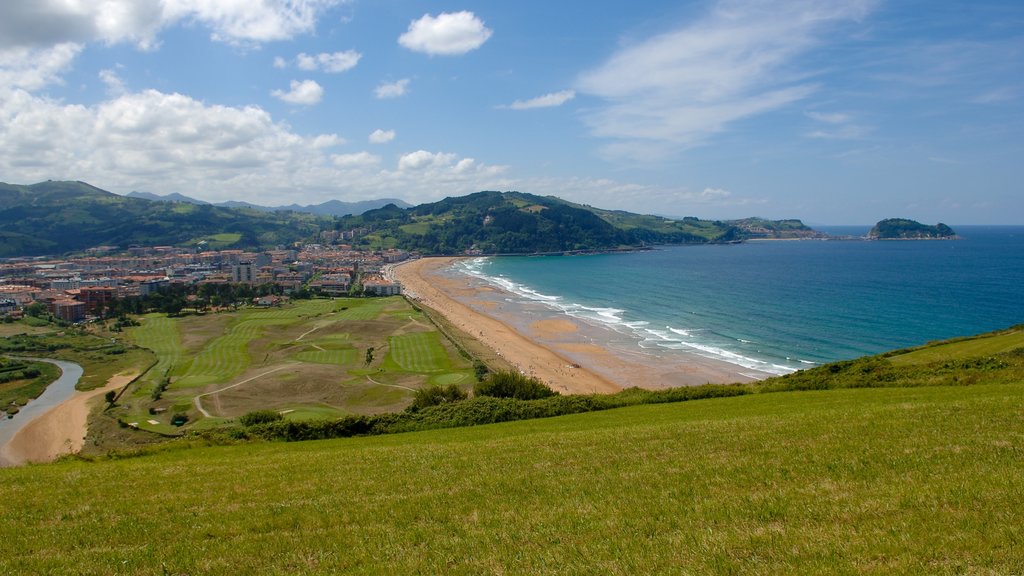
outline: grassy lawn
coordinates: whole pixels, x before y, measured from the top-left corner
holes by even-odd
[[[953,341],[935,346],[928,346],[905,353],[890,356],[889,361],[898,366],[946,361],[974,357],[993,356],[1024,347],[1024,330],[1016,329],[1010,329],[998,335],[967,338]]]
[[[426,373],[443,371],[451,368],[447,353],[440,341],[440,335],[436,332],[419,332],[394,336],[389,338],[390,351],[388,361],[384,364],[389,367],[392,363],[399,369],[414,372]]]
[[[261,444],[168,451],[134,459],[89,463],[70,461],[54,465],[0,470],[0,487],[9,504],[0,524],[7,554],[0,555],[0,573],[235,574],[347,573],[496,574],[1012,574],[1024,572],[1024,509],[1019,498],[1024,491],[1024,396],[1020,384],[790,392],[636,407],[572,416],[448,430],[296,444]]]

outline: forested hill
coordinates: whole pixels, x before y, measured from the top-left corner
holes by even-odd
[[[941,222],[933,226],[924,224],[910,219],[893,218],[883,220],[877,223],[868,234],[871,239],[949,239],[957,237],[955,231]]]
[[[691,217],[676,219],[599,209],[572,203],[553,197],[543,197],[525,193],[484,191],[405,209],[389,206],[337,221],[339,228],[364,228],[373,231],[361,240],[368,247],[398,247],[420,251],[427,254],[460,254],[468,251],[489,254],[545,253],[626,248],[657,244],[691,244],[735,242],[755,237],[777,237],[770,221],[757,220],[769,227],[753,231],[738,222],[709,221]],[[789,225],[776,227],[777,231],[794,228],[796,220]]]
[[[322,230],[356,231],[354,243],[362,248],[400,248],[427,254],[527,254],[618,249],[660,244],[728,243],[754,238],[814,237],[819,234],[796,220],[771,221],[755,218],[735,221],[711,221],[690,217],[678,219],[605,210],[520,192],[481,192],[404,209],[392,204],[354,216],[332,218],[288,211],[268,211],[181,202],[156,201],[114,194],[82,182],[50,181],[32,185],[0,184],[0,257],[66,254],[98,246],[166,245],[199,246],[213,249],[270,247],[300,241],[314,241]]]
[[[31,185],[15,185],[0,183],[0,257],[60,254],[107,244],[124,248],[133,245],[196,245],[201,242],[212,248],[246,248],[282,244],[314,237],[319,230],[330,225],[331,220],[311,215],[288,212],[264,212],[176,202],[160,202],[117,195],[82,182],[49,181]]]

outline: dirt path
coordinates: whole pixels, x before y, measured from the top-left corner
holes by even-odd
[[[50,462],[62,455],[76,453],[82,449],[87,433],[87,421],[91,408],[99,404],[106,392],[119,390],[137,377],[138,373],[117,374],[109,379],[104,387],[86,392],[76,392],[71,398],[56,406],[24,427],[10,442],[6,447],[3,454],[4,459],[13,464],[36,463]]]
[[[380,386],[397,388],[407,390],[413,392],[417,392],[417,390],[409,387],[399,385],[385,384],[377,381],[367,375],[366,378],[372,383]]]
[[[206,417],[211,417],[211,414],[203,408],[201,400],[202,397],[215,395],[219,393],[236,387],[257,379],[283,369],[294,367],[290,364],[286,364],[228,386],[220,389],[198,395],[194,398],[193,403],[197,410]]]

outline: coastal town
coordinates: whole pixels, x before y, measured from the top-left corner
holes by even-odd
[[[16,320],[28,313],[44,311],[62,322],[75,323],[102,317],[114,300],[148,295],[175,286],[187,287],[193,293],[205,285],[241,284],[260,289],[251,304],[265,306],[279,304],[295,293],[329,296],[367,295],[384,296],[401,294],[401,285],[390,277],[389,266],[407,260],[412,256],[409,252],[394,249],[371,251],[357,249],[348,244],[336,244],[337,238],[329,235],[319,239],[324,243],[304,243],[260,252],[239,250],[207,250],[201,245],[189,248],[170,246],[95,247],[80,255],[67,257],[25,257],[0,260],[0,317]]]

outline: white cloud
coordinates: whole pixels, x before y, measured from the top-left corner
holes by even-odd
[[[369,142],[375,144],[384,144],[390,142],[395,139],[397,133],[393,130],[387,130],[377,129],[369,135]]]
[[[315,55],[308,55],[304,53],[300,53],[296,58],[296,63],[299,68],[303,70],[310,71],[322,70],[329,73],[340,73],[354,68],[362,57],[362,53],[352,50],[342,52],[326,53],[322,53]]]
[[[574,90],[566,90],[558,92],[551,93],[528,100],[517,100],[507,107],[514,110],[524,110],[537,108],[554,107],[560,106],[566,102],[573,99],[576,94]]]
[[[822,42],[822,37],[839,25],[866,16],[874,0],[857,0],[836,3],[811,0],[797,0],[779,3],[760,0],[719,0],[707,15],[683,27],[621,49],[599,67],[580,76],[577,90],[605,100],[605,105],[584,118],[594,135],[615,141],[607,150],[614,154],[628,154],[633,150],[642,150],[644,154],[676,150],[696,145],[739,120],[785,107],[806,97],[817,89],[804,72],[796,69],[797,60]]]
[[[292,104],[307,105],[312,105],[320,102],[323,96],[324,90],[318,83],[312,80],[306,80],[302,81],[292,80],[290,84],[290,89],[287,93],[281,90],[272,90],[271,95],[281,100]]]
[[[127,91],[124,83],[115,70],[108,69],[104,69],[99,72],[98,76],[107,87],[107,92],[115,96],[123,94]]]
[[[44,49],[17,47],[0,50],[0,87],[17,88],[33,91],[52,84],[61,83],[61,74],[68,70],[72,62],[82,49],[81,45],[70,43],[65,43]]]
[[[375,90],[375,94],[378,99],[396,98],[402,96],[407,93],[409,82],[410,84],[410,79],[401,79],[392,83],[385,83],[378,86]]]
[[[273,63],[273,67],[279,69],[285,69],[287,66],[287,61],[279,56],[274,58]]]
[[[180,192],[210,201],[241,199],[257,203],[278,204],[294,201],[314,203],[333,198],[357,200],[399,195],[409,202],[422,202],[488,189],[514,189],[504,166],[489,165],[450,153],[415,152],[388,165],[378,156],[367,152],[337,153],[332,149],[345,141],[333,134],[301,135],[257,106],[236,107],[210,105],[181,94],[168,94],[153,90],[121,95],[92,106],[70,105],[32,94],[24,90],[0,87],[0,173],[7,182],[30,183],[51,179],[83,180],[112,191],[148,190],[160,193]]]
[[[4,0],[3,16],[0,20],[0,47],[36,47],[68,42],[79,43],[98,41],[109,43],[132,42],[144,49],[156,48],[158,31],[181,22],[194,22],[210,28],[214,39],[231,43],[262,42],[287,39],[312,31],[320,14],[345,0],[50,0]]]
[[[433,153],[423,150],[420,150],[400,156],[398,165],[399,170],[407,170],[411,171],[422,170],[431,167],[438,167],[449,166],[458,158],[457,155],[449,153]]]
[[[827,129],[816,129],[805,134],[806,137],[814,139],[825,139],[848,140],[862,138],[871,131],[866,127],[855,123],[853,115],[845,113],[829,113],[809,111],[804,114],[813,120],[827,125]]]
[[[488,29],[481,20],[468,10],[454,13],[442,13],[435,17],[427,14],[417,20],[411,22],[407,31],[399,37],[399,44],[411,50],[432,55],[460,55],[479,48],[492,34],[492,30]]]
[[[378,166],[381,162],[381,158],[378,156],[365,151],[357,153],[334,155],[331,158],[334,165],[344,168],[364,168]]]
[[[264,42],[289,39],[297,35],[313,31],[319,15],[328,9],[340,4],[342,0],[162,0],[164,22],[195,21],[212,28],[213,39],[230,43],[247,42]]]

